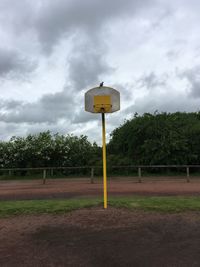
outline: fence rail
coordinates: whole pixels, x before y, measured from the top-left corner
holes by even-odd
[[[94,177],[95,169],[102,169],[102,166],[76,166],[68,167],[70,166],[66,167],[46,167],[26,168],[0,168],[0,172],[8,172],[8,175],[11,176],[13,172],[18,171],[42,171],[42,176],[43,184],[47,183],[46,182],[47,175],[47,171],[51,171],[51,176],[53,176],[54,169],[55,170],[81,170],[85,169],[90,170],[90,182],[94,184]],[[177,169],[185,169],[186,179],[187,182],[190,182],[190,168],[200,168],[200,165],[117,165],[119,166],[112,165],[114,166],[109,166],[109,169],[137,169],[138,181],[140,184],[142,181],[142,170],[149,169],[174,168]]]

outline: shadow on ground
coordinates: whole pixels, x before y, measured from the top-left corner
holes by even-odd
[[[66,215],[59,215],[21,216],[9,219],[1,219],[1,240],[4,241],[0,246],[0,266],[62,266],[124,266],[200,266],[200,213],[170,214],[147,213],[143,212],[135,212],[124,209],[121,210],[112,208],[106,211],[104,211],[99,208],[94,208],[76,211]]]

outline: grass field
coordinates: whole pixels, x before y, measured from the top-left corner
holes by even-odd
[[[85,208],[95,207],[99,206],[103,206],[102,199],[98,198],[83,199],[55,200],[37,200],[15,201],[0,201],[0,216],[2,217],[11,215],[30,214],[55,214],[64,213],[78,209]],[[200,197],[143,197],[136,196],[132,197],[113,197],[109,199],[109,206],[117,208],[126,208],[134,210],[138,210],[160,212],[175,212],[196,211],[200,211]]]

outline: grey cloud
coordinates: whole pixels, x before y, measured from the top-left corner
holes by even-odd
[[[0,109],[10,110],[11,108],[11,110],[17,107],[18,107],[23,103],[20,101],[14,100],[10,100],[4,101],[6,100],[1,100],[0,103]]]
[[[6,30],[8,30],[13,31],[14,35],[18,35],[22,33],[27,30],[30,30],[30,28],[33,24],[34,19],[37,11],[38,5],[35,0],[35,2],[34,3],[30,1],[26,0],[15,1],[9,0],[1,0],[0,3],[0,10],[4,12],[1,12],[0,19],[1,25],[6,25]]]
[[[51,133],[56,134],[56,133],[63,134],[70,134],[73,129],[74,128],[68,125],[67,121],[61,121],[63,122],[58,122],[54,124],[50,124],[50,125],[46,123],[37,123],[33,125],[29,124],[26,124],[26,132],[24,132],[24,135],[31,134],[36,134],[45,131],[49,130]]]
[[[131,105],[123,111],[123,114],[127,116],[128,115],[132,114],[132,115],[136,112],[140,114],[147,113],[145,112],[154,113],[155,111],[162,112],[175,112],[179,111],[182,112],[186,112],[199,111],[200,107],[198,99],[197,98],[194,102],[194,99],[188,99],[188,97],[183,95],[174,97],[166,93],[164,96],[158,95],[154,95],[138,99],[135,103],[136,104]]]
[[[190,84],[190,96],[200,98],[200,67],[199,65],[187,70],[186,70],[179,74],[179,77],[184,78],[186,78]]]
[[[72,123],[76,124],[80,123],[84,123],[88,122],[95,121],[98,119],[98,114],[94,114],[86,112],[83,108],[83,110],[78,110],[80,111],[76,114],[75,115],[74,120],[73,118]]]
[[[56,1],[42,1],[35,24],[39,37],[40,42],[41,42],[47,51],[52,49],[52,48],[57,41],[58,40],[67,34],[69,35],[73,34],[76,29],[83,29],[87,31],[89,36],[100,30],[101,26],[106,24],[107,20],[108,21],[119,17],[122,18],[124,14],[126,16],[132,16],[142,7],[147,7],[151,2],[151,6],[154,1],[150,0],[141,1],[137,0],[135,1],[129,0],[125,2],[122,0],[114,1],[116,0],[111,0],[106,2],[97,0],[87,0],[83,1],[73,0],[69,1],[60,0]]]
[[[0,49],[0,75],[1,77],[5,77],[9,75],[22,75],[22,77],[24,73],[31,72],[36,68],[36,63],[28,60],[22,55],[16,51],[4,49]]]
[[[86,43],[82,44],[79,45],[79,49],[75,49],[77,50],[72,52],[73,56],[71,56],[68,62],[69,64],[69,70],[68,68],[69,76],[70,80],[72,81],[75,89],[77,90],[81,90],[90,85],[95,85],[99,80],[100,76],[104,74],[108,75],[113,69],[109,66],[108,65],[104,58],[101,47],[95,46],[95,48],[91,48],[89,42],[90,44],[90,40],[87,40]]]
[[[129,106],[121,111],[121,116],[126,117],[132,115],[136,112],[142,114],[146,112],[153,113],[157,110],[159,112],[175,112],[179,111],[184,112],[189,112],[196,111],[200,110],[200,104],[199,100],[200,92],[199,88],[200,84],[200,67],[196,66],[194,69],[187,70],[180,72],[175,72],[176,76],[182,79],[185,78],[190,82],[191,88],[189,95],[184,92],[187,87],[187,85],[183,88],[176,91],[176,87],[172,88],[171,81],[168,73],[164,73],[159,76],[153,73],[147,76],[143,75],[141,79],[137,80],[139,84],[143,84],[144,87],[154,89],[146,91],[145,95],[138,97],[136,96],[133,98],[134,104],[130,104],[129,101]],[[190,97],[195,95],[197,98]],[[181,82],[181,86],[183,86]]]
[[[89,36],[95,36],[101,41],[102,27],[106,27],[108,23],[119,18],[128,17],[132,17],[139,13],[143,9],[151,8],[157,1],[155,0],[134,0],[136,1],[128,0],[127,1],[121,0],[116,1],[114,0],[105,1],[95,0],[86,0],[82,1],[78,0],[59,0],[55,1],[43,0],[33,2],[26,0],[15,1],[9,0],[2,0],[0,3],[0,9],[4,11],[1,12],[0,19],[1,25],[5,25],[5,28],[2,28],[3,31],[7,31],[15,36],[26,34],[31,32],[33,36],[38,36],[38,40],[42,47],[45,53],[51,52],[53,47],[59,43],[61,39],[78,34],[81,32],[85,32]]]
[[[140,87],[144,87],[149,90],[155,89],[157,87],[162,87],[166,85],[166,80],[167,76],[166,75],[160,76],[158,76],[153,72],[150,73],[146,75],[144,75],[136,82],[138,82]]]
[[[23,126],[25,125],[19,125],[16,123],[9,123],[1,122],[0,120],[0,129],[1,127],[0,136],[0,140],[8,140],[13,136],[19,136],[24,135],[25,130],[26,132],[26,127]]]
[[[130,114],[139,113],[159,111],[192,111],[199,108],[198,100],[187,96],[200,97],[199,87],[200,83],[199,74],[200,68],[188,70],[183,74],[190,84],[191,93],[184,97],[184,93],[179,96],[173,96],[173,88],[166,88],[167,76],[163,75],[159,76],[156,72],[156,67],[148,73],[133,81],[133,85],[127,84],[123,80],[123,85],[117,84],[118,81],[122,82],[126,68],[126,64],[121,66],[122,76],[114,78],[114,70],[107,62],[107,52],[112,46],[105,47],[108,41],[115,47],[115,43],[108,35],[110,29],[116,36],[117,45],[116,60],[112,58],[112,53],[109,55],[112,63],[117,65],[123,57],[124,64],[127,59],[123,54],[124,47],[120,40],[125,37],[123,33],[117,31],[118,22],[124,19],[128,32],[132,26],[135,30],[126,33],[126,43],[132,40],[137,40],[137,35],[143,27],[137,28],[137,20],[150,26],[146,27],[152,40],[149,44],[144,38],[145,34],[141,39],[142,44],[140,47],[142,56],[143,43],[147,43],[149,51],[155,49],[155,45],[172,46],[171,41],[163,44],[159,34],[167,29],[167,19],[169,8],[165,14],[164,10],[167,4],[162,1],[152,0],[137,1],[127,0],[110,0],[106,2],[98,0],[59,0],[55,1],[45,0],[33,1],[23,0],[19,1],[7,0],[1,0],[0,5],[1,12],[0,17],[0,30],[12,37],[7,39],[11,41],[19,37],[20,41],[7,44],[11,47],[16,45],[16,50],[0,50],[0,73],[1,77],[26,74],[34,69],[34,64],[27,59],[26,55],[30,56],[33,51],[34,59],[38,56],[41,69],[38,70],[37,76],[44,75],[42,63],[48,67],[47,61],[51,58],[55,59],[57,55],[65,58],[71,46],[71,52],[67,59],[67,67],[66,72],[69,79],[68,83],[71,87],[64,87],[62,92],[44,95],[37,101],[32,103],[17,101],[0,101],[0,124],[2,131],[20,134],[33,133],[49,129],[55,132],[63,132],[67,129],[76,133],[84,132],[95,139],[99,133],[99,129],[92,129],[102,122],[98,115],[86,113],[82,105],[83,97],[82,92],[92,86],[98,85],[102,80],[106,83],[106,76],[111,76],[107,79],[112,82],[116,79],[116,84],[110,84],[115,88],[120,90],[122,101],[128,108],[111,115],[108,119],[108,131],[115,127]],[[169,47],[162,49],[167,57],[173,60],[178,50],[181,55],[178,40],[174,40],[173,50]],[[137,45],[130,48],[130,55],[137,52]],[[141,75],[143,65],[137,69],[137,75]],[[66,53],[63,45],[69,42]],[[133,67],[128,64],[127,66],[134,71],[134,63]],[[166,25],[161,24],[164,16]],[[177,4],[175,0],[174,10],[177,10]],[[41,57],[44,52],[48,57]],[[1,133],[2,139],[7,135]],[[137,94],[143,97],[137,99]],[[130,102],[136,100],[134,105]],[[130,76],[127,80],[131,83]],[[40,85],[37,81],[38,90]],[[152,61],[151,57],[146,59]],[[140,65],[144,64],[142,59]],[[165,89],[159,91],[160,87]],[[38,50],[42,47],[42,51]]]
[[[87,88],[85,87],[90,85],[94,86],[98,84],[95,84],[100,81],[100,76],[105,73],[108,74],[112,69],[105,63],[98,50],[90,49],[86,49],[88,39],[83,42],[80,42],[78,52],[74,52],[68,63],[68,70],[71,83],[71,87],[65,86],[62,91],[54,94],[45,94],[36,102],[30,103],[26,103],[18,101],[2,101],[0,105],[0,121],[18,123],[43,123],[45,122],[50,124],[59,121],[57,120],[68,118],[69,121],[77,124],[91,119],[90,115],[83,115],[84,111],[84,107],[80,112],[80,101],[83,101],[83,97],[78,93],[82,90]]]
[[[13,136],[26,136],[29,134],[36,134],[41,132],[44,131],[50,130],[52,134],[58,133],[63,134],[67,134],[71,133],[74,130],[72,126],[67,123],[67,121],[58,122],[54,124],[40,123],[31,124],[27,123],[9,123],[1,122],[0,120],[0,126],[1,130],[0,135],[0,140],[8,140]]]
[[[180,53],[180,51],[174,49],[170,49],[170,50],[166,52],[166,55],[169,60],[174,61],[174,59],[179,57]]]
[[[134,85],[133,84],[125,83],[121,84],[123,83],[113,83],[111,87],[112,87],[120,92],[120,99],[123,100],[128,100],[126,99],[130,100],[130,96],[131,92],[134,88]]]
[[[41,123],[45,122],[50,124],[56,122],[60,119],[64,118],[70,121],[72,118],[72,114],[74,107],[74,102],[72,97],[72,93],[67,89],[64,91],[53,94],[47,94],[42,97],[39,101],[32,103],[27,103],[12,101],[5,101],[0,107],[0,121],[6,122],[21,123]]]

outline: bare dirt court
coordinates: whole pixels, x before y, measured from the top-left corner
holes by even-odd
[[[102,196],[102,183],[99,181],[91,184],[89,179],[49,179],[44,186],[41,180],[15,181],[0,181],[0,200],[35,199],[67,198],[82,197],[87,197]],[[183,177],[178,179],[173,177],[169,180],[165,177],[163,177],[154,181],[150,181],[144,178],[144,182],[139,183],[135,180],[127,180],[127,178],[124,178],[108,181],[108,191],[109,195],[114,196],[145,195],[194,195],[200,195],[200,179],[192,179],[190,183],[187,183]]]
[[[177,214],[166,214],[110,208],[104,210],[100,207],[78,210],[62,215],[24,215],[0,219],[0,266],[5,267],[44,267],[49,266],[53,267],[76,266],[98,267],[150,266],[157,267],[164,266],[175,266],[179,267],[192,266],[200,266],[200,212],[189,212]],[[102,183],[90,184],[89,180],[55,180],[47,180],[47,185],[42,185],[42,181],[18,181],[0,182],[0,194],[1,200],[12,199],[42,199],[102,196]],[[200,182],[193,180],[187,184],[185,180],[173,181],[147,181],[140,183],[133,181],[109,181],[109,195],[117,196],[142,195],[200,195]]]
[[[200,213],[170,214],[165,214],[138,212],[131,211],[124,209],[118,209],[110,208],[105,211],[100,208],[95,208],[78,210],[64,215],[60,215],[16,216],[18,217],[0,219],[0,266],[17,267],[27,266],[36,267],[49,266],[53,267],[74,266],[102,266],[114,267],[121,266],[151,266],[155,267],[166,266],[200,266]]]

